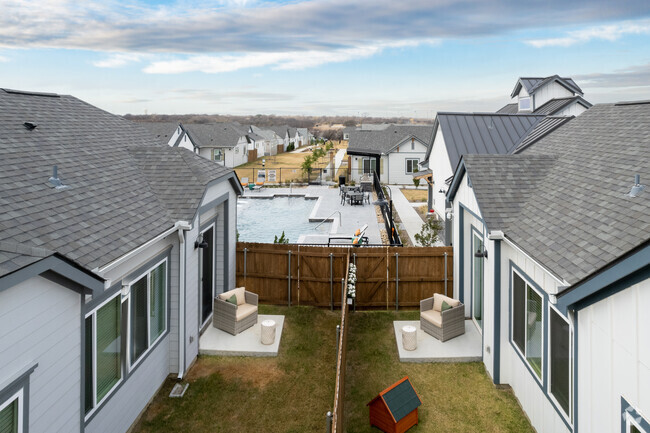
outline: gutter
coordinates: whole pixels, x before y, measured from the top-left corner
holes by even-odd
[[[185,295],[186,289],[185,285],[186,275],[186,244],[184,231],[191,229],[191,226],[186,222],[181,222],[178,227],[179,247],[179,327],[178,331],[179,335],[179,341],[178,378],[179,380],[183,379],[185,368]]]
[[[110,263],[100,268],[93,269],[93,272],[103,277],[106,272],[125,262],[144,250],[155,243],[175,232],[183,227],[188,226],[188,223],[184,221],[177,221],[174,226],[159,235],[127,253]]]

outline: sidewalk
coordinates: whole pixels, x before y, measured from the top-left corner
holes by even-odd
[[[423,221],[411,204],[405,197],[398,186],[393,186],[389,185],[393,202],[394,209],[398,213],[402,223],[401,223],[406,230],[413,245],[420,246],[420,244],[415,241],[415,234],[419,233],[423,224]]]

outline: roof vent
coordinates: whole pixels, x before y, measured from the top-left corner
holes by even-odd
[[[49,182],[56,190],[64,189],[68,188],[68,186],[63,184],[59,178],[58,175],[58,169],[57,165],[53,165],[53,173],[52,177],[49,178]]]
[[[36,123],[30,122],[24,122],[23,125],[26,129],[30,131],[35,129],[38,125]]]
[[[644,191],[645,187],[645,185],[641,185],[640,182],[640,175],[636,173],[635,178],[634,184],[632,187],[630,191],[627,195],[632,198],[637,197],[640,193]]]

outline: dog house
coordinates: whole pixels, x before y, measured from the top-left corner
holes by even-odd
[[[400,433],[405,432],[410,428],[418,423],[418,408],[421,404],[421,401],[409,380],[408,375],[402,379],[381,392],[371,401],[367,405],[369,409],[370,424],[387,433]]]

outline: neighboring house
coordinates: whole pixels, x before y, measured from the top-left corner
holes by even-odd
[[[166,145],[140,125],[108,113],[70,96],[0,90],[0,180],[0,408],[15,408],[2,412],[2,426],[12,432],[127,432],[169,376],[181,378],[197,357],[200,332],[209,324],[214,295],[235,287],[236,198],[243,190],[233,171],[208,161],[187,150]],[[209,248],[194,248],[201,233]]]
[[[529,113],[560,116],[578,116],[593,105],[585,100],[583,90],[570,78],[563,78],[556,75],[548,77],[520,77],[511,93],[511,102],[496,112],[506,114]]]
[[[342,139],[345,140],[349,140],[350,138],[350,134],[355,131],[357,130],[357,128],[352,126],[348,126],[350,127],[345,127],[342,131]]]
[[[260,147],[264,149],[263,155],[258,154],[258,157],[263,156],[270,156],[278,154],[278,146],[280,146],[284,152],[284,140],[271,129],[260,128],[254,125],[250,125],[248,129],[250,134],[255,134],[257,144],[258,140],[261,145]]]
[[[248,162],[248,151],[253,147],[253,141],[248,135],[245,128],[234,122],[224,122],[222,123],[196,124],[179,124],[183,132],[171,146],[178,147],[192,147],[196,153],[205,158],[216,162],[227,167],[232,168]]]
[[[522,114],[467,113],[439,112],[434,122],[432,138],[421,163],[422,171],[428,186],[428,208],[434,210],[438,217],[444,220],[447,206],[445,196],[448,187],[447,182],[452,176],[463,154],[510,154],[517,148],[545,117],[544,115]]]
[[[386,125],[385,129],[371,130],[358,130],[351,132],[347,151],[350,174],[350,180],[358,183],[362,174],[377,172],[381,183],[413,185],[413,174],[418,171],[419,165],[426,153],[433,129],[431,125]]]
[[[282,141],[284,147],[284,151],[286,151],[290,143],[289,126],[287,125],[280,125],[278,126],[272,126],[267,129],[269,129],[273,130],[276,134]]]
[[[447,198],[452,205],[454,260],[454,297],[466,304],[466,314],[482,335],[482,360],[495,384],[509,384],[536,431],[548,433],[609,432],[634,433],[650,431],[650,303],[650,187],[650,157],[650,102],[597,105],[513,155],[464,155],[456,169]]]
[[[311,144],[313,137],[313,135],[309,132],[308,128],[297,128],[297,133],[299,137],[300,146],[309,145]]]
[[[180,122],[139,122],[137,123],[150,131],[165,144],[172,146],[176,145],[179,139],[183,138],[183,130]],[[194,152],[194,148],[188,140],[181,140],[178,145]]]

